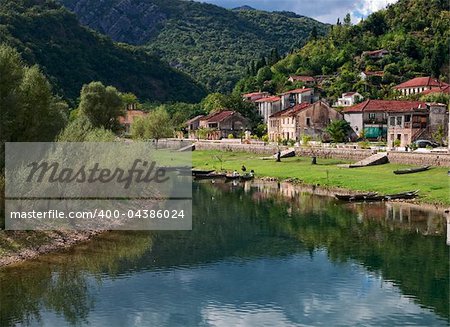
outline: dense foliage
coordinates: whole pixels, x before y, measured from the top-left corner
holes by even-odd
[[[287,82],[287,76],[291,74],[304,75],[328,75],[321,86],[327,96],[335,99],[344,92],[357,91],[368,97],[392,97],[391,86],[417,76],[433,76],[446,81],[449,73],[450,15],[447,0],[401,0],[386,9],[373,13],[365,20],[355,25],[351,23],[349,15],[341,22],[333,26],[326,37],[312,38],[303,48],[271,66],[261,68],[254,74],[239,82],[236,91],[250,91],[261,89],[275,92],[298,86]],[[386,49],[390,53],[378,60],[362,54],[364,51],[379,50]],[[360,72],[380,71],[384,76],[370,76],[364,81],[360,76]]]
[[[18,49],[28,63],[40,65],[59,93],[69,99],[74,100],[78,95],[82,85],[95,80],[101,81],[107,85],[112,85],[125,92],[131,91],[141,98],[156,101],[176,101],[195,102],[201,99],[205,94],[205,90],[184,74],[176,71],[155,57],[148,54],[140,49],[122,44],[116,44],[106,37],[80,26],[75,16],[52,0],[2,0],[0,4],[0,42],[6,43]]]
[[[4,142],[22,142],[45,141],[52,141],[66,123],[68,114],[68,106],[57,97],[53,95],[50,84],[37,66],[30,67],[25,65],[21,58],[19,53],[14,49],[4,45],[0,45],[0,142],[0,167],[3,167],[3,158]]]
[[[110,36],[117,41],[138,45],[147,45],[150,50],[175,67],[183,70],[204,84],[212,91],[230,91],[243,74],[249,63],[262,55],[268,55],[274,47],[281,53],[285,53],[304,44],[313,30],[319,34],[324,34],[328,26],[312,19],[290,13],[279,12],[271,13],[255,10],[229,10],[213,5],[191,1],[173,0],[140,0],[127,2],[116,0],[60,0],[78,15],[82,23],[102,33]],[[145,12],[145,15],[135,15],[136,12]]]
[[[132,134],[134,139],[143,140],[155,139],[157,140],[162,138],[173,137],[174,132],[174,128],[169,115],[164,107],[160,107],[155,110],[151,111],[146,117],[137,119],[134,123],[132,127]]]

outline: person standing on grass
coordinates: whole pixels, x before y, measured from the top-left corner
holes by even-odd
[[[277,153],[277,158],[276,162],[281,162],[281,152],[279,149]]]

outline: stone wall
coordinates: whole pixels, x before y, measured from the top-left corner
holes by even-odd
[[[353,161],[358,161],[368,157],[375,153],[374,150],[353,149],[319,148],[305,148],[295,147],[297,156],[303,156],[310,157],[314,155],[320,158],[332,158]],[[413,153],[401,152],[388,152],[389,162],[401,164],[422,165],[426,165],[450,167],[450,154]],[[264,155],[272,155],[277,153],[278,149],[283,150],[290,148],[283,145],[279,147],[271,145],[239,144],[225,144],[209,142],[198,142],[195,149],[202,150],[215,150],[237,152],[246,152]]]

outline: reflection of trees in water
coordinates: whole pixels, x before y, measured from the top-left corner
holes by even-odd
[[[2,284],[0,325],[5,326],[27,319],[39,319],[39,312],[43,308],[62,314],[69,323],[78,324],[86,320],[95,300],[91,291],[100,285],[103,276],[114,278],[119,275],[175,266],[191,266],[213,262],[232,257],[245,260],[261,256],[281,256],[308,250],[313,256],[315,249],[326,248],[332,261],[343,262],[354,260],[363,264],[367,269],[381,274],[385,279],[393,281],[405,294],[414,296],[420,304],[427,306],[448,319],[448,250],[443,236],[425,236],[420,233],[430,220],[414,221],[412,212],[402,224],[397,218],[385,216],[387,207],[342,205],[331,198],[299,193],[293,190],[276,193],[262,189],[245,189],[223,184],[194,184],[193,230],[170,232],[111,232],[68,252],[43,257],[38,261],[0,271],[0,280]],[[294,197],[286,202],[286,195]],[[415,226],[421,227],[417,233]]]
[[[120,233],[107,233],[92,241],[79,246],[69,251],[43,256],[38,260],[25,263],[16,267],[6,267],[0,271],[0,283],[1,287],[0,300],[0,326],[8,326],[20,322],[27,324],[40,320],[40,311],[44,309],[53,311],[58,314],[63,315],[68,323],[75,325],[85,322],[88,315],[94,304],[94,298],[91,292],[100,284],[103,274],[113,278],[129,267],[131,262],[142,256],[142,254],[152,246],[151,234],[144,232],[122,232]]]

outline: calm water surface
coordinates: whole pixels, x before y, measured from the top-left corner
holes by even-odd
[[[111,232],[67,252],[43,256],[37,260],[0,270],[0,326],[30,325],[37,326],[245,326],[447,326],[449,322],[449,248],[446,244],[445,221],[438,213],[419,210],[409,206],[386,204],[342,204],[329,197],[298,192],[288,185],[278,184],[234,186],[230,184],[194,184],[194,230],[189,232]]]

